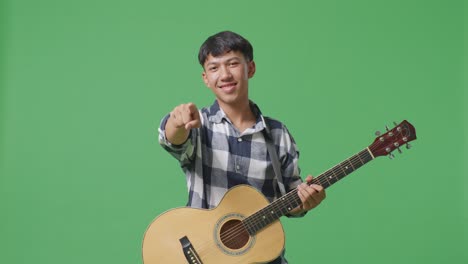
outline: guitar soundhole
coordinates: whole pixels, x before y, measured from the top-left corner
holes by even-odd
[[[246,245],[249,240],[249,234],[240,220],[233,219],[228,221],[221,227],[220,234],[220,238],[222,243],[227,247],[234,250],[239,249]]]

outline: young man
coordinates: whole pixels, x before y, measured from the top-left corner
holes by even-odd
[[[293,216],[302,216],[309,210],[317,206],[325,197],[325,190],[320,185],[302,183],[299,173],[298,161],[299,155],[294,140],[284,125],[279,121],[263,116],[258,107],[248,98],[249,80],[255,75],[256,67],[253,58],[253,49],[250,43],[240,35],[226,30],[210,37],[201,45],[198,57],[203,70],[202,77],[205,84],[214,94],[216,99],[213,105],[200,110],[192,103],[178,105],[162,120],[159,132],[160,144],[179,161],[185,174],[189,191],[188,206],[199,208],[215,208],[228,189],[240,184],[248,184],[258,189],[271,202],[283,195],[281,190],[288,192],[296,188],[302,204],[289,213]],[[281,179],[277,179],[270,156],[267,149],[264,133],[269,133],[275,146],[281,169]],[[279,258],[269,263],[287,263],[282,254]],[[313,179],[309,176],[305,179],[309,182]]]

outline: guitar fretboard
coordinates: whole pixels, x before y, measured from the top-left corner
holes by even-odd
[[[246,218],[242,221],[249,234],[253,235],[281,217],[287,214],[293,209],[300,205],[301,201],[297,193],[297,190],[293,190],[288,193],[257,212]],[[367,148],[340,163],[316,177],[310,184],[318,184],[325,188],[327,188],[340,180],[370,161],[374,158],[369,149]]]

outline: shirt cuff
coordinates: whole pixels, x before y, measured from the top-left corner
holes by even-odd
[[[159,132],[159,143],[169,148],[170,149],[177,151],[177,150],[181,150],[187,147],[189,144],[191,134],[191,130],[187,139],[184,143],[177,145],[171,143],[167,138],[165,133],[165,129],[167,122],[169,118],[169,114],[163,118],[161,122],[158,130]]]

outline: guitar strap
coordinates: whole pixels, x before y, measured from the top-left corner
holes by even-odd
[[[285,186],[283,180],[279,159],[276,150],[271,134],[271,132],[265,121],[264,122],[265,126],[266,126],[263,132],[267,148],[272,164],[277,180],[279,189],[280,189],[282,195],[286,194]]]

